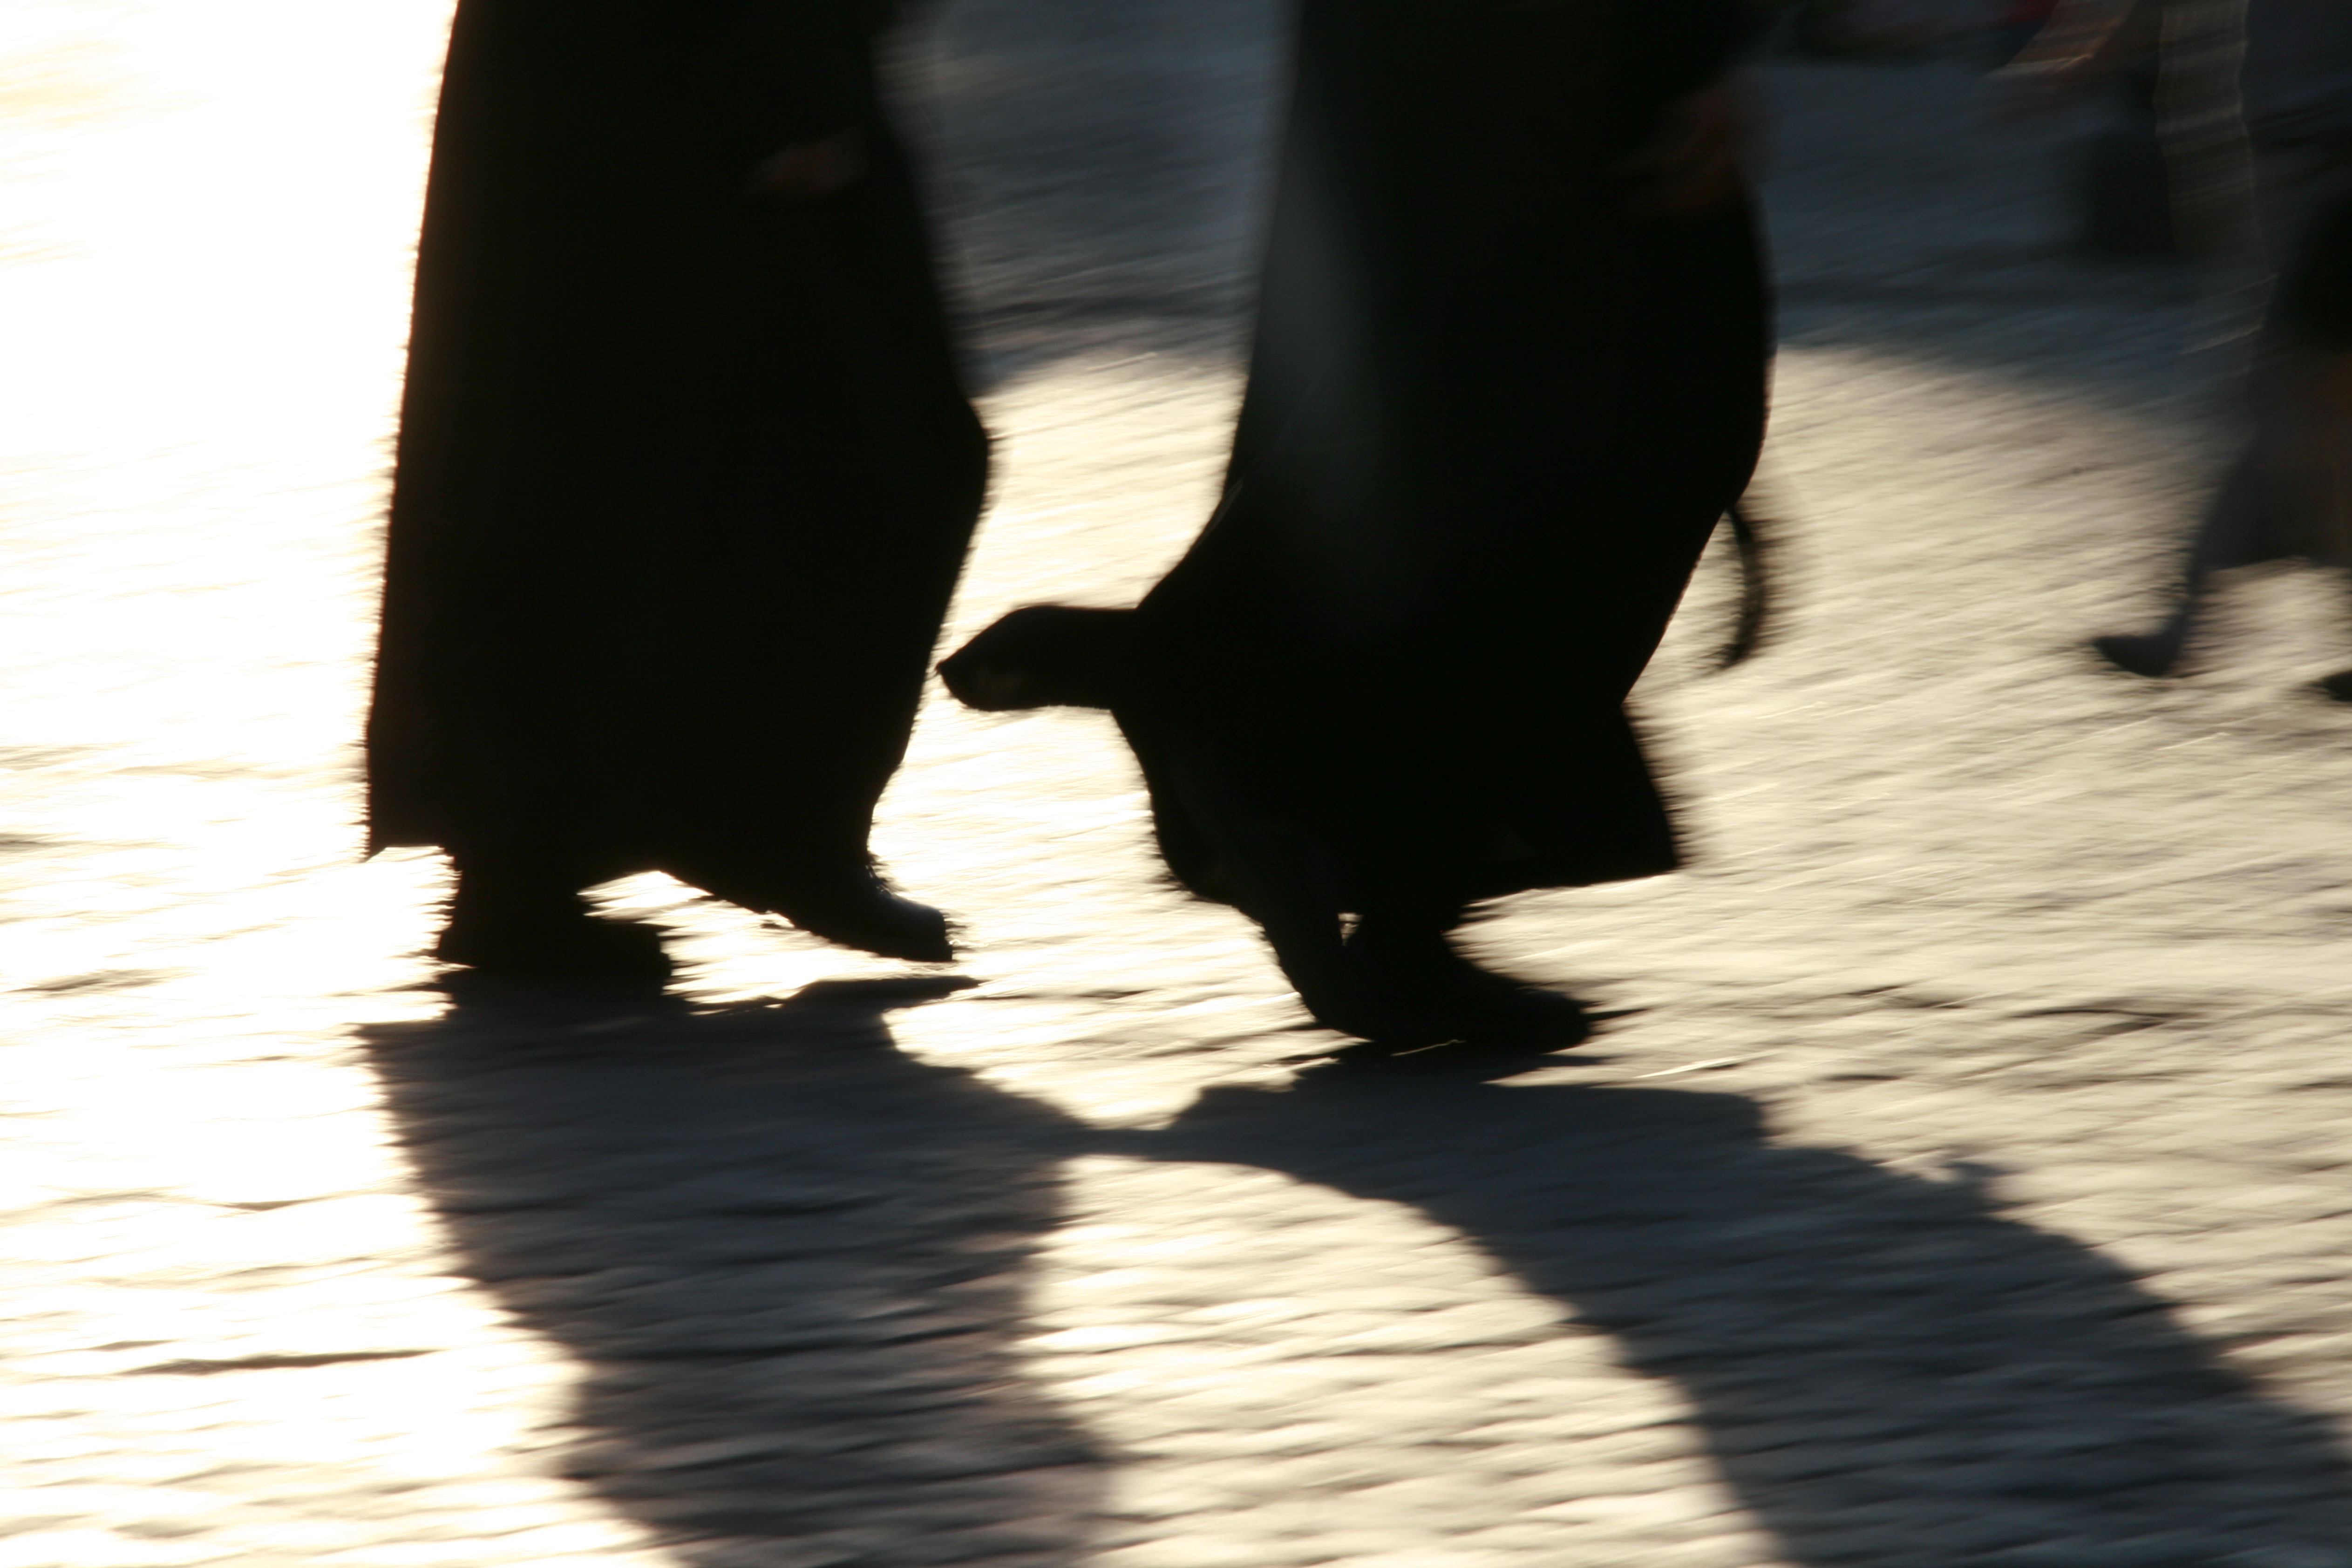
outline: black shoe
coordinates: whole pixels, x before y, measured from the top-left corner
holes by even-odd
[[[1418,998],[1401,995],[1386,984],[1357,977],[1341,983],[1302,984],[1295,973],[1289,975],[1305,1008],[1319,1025],[1365,1042],[1365,1054],[1381,1055],[1421,1050],[1461,1039],[1460,1020],[1447,1011],[1420,1006]]]
[[[2182,652],[2179,640],[2160,634],[2107,634],[2094,638],[2089,645],[2111,666],[2147,678],[2164,678],[2174,674]]]
[[[1568,1050],[1584,1043],[1591,1037],[1591,1020],[1583,1002],[1565,994],[1514,982],[1498,976],[1491,977],[1502,983],[1459,1015],[1464,1044],[1506,1051],[1545,1052]]]
[[[456,911],[432,952],[435,958],[488,976],[518,979],[660,985],[670,979],[674,968],[663,949],[661,933],[653,927],[599,919],[582,909],[520,919],[475,914],[461,908]]]
[[[1385,1018],[1408,1024],[1407,1035],[1436,1036],[1426,1043],[1459,1042],[1482,1048],[1535,1051],[1565,1050],[1584,1042],[1591,1032],[1587,1009],[1574,998],[1528,985],[1481,967],[1456,951],[1441,928],[1398,930],[1367,921],[1349,936],[1349,954],[1358,974],[1360,990]],[[1381,1035],[1365,1037],[1385,1044]]]
[[[674,855],[662,866],[669,874],[715,898],[761,915],[772,915],[824,941],[882,956],[918,962],[944,963],[955,958],[948,921],[941,911],[896,894],[863,855],[841,854],[814,865],[751,871],[716,859],[703,862]]]
[[[1125,684],[1132,622],[1129,611],[1045,605],[1018,609],[1001,618],[938,666],[942,681],[960,703],[982,711],[1018,711],[1055,706],[1110,708]]]
[[[2317,689],[2334,701],[2352,704],[2352,670],[2338,671],[2322,678],[2315,684]]]
[[[790,897],[747,905],[776,915],[809,934],[835,944],[882,956],[916,962],[948,963],[955,958],[949,924],[941,911],[894,894],[871,869],[837,879],[823,887],[795,888]]]

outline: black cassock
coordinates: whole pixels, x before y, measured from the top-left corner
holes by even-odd
[[[903,752],[928,661],[982,499],[986,444],[954,371],[924,231],[904,160],[877,110],[871,47],[888,8],[855,0],[462,0],[455,22],[425,211],[391,527],[380,663],[368,739],[373,841],[542,862],[578,883],[656,867],[740,902],[774,908],[797,883],[861,866],[873,806]],[[860,132],[868,172],[838,193],[795,203],[747,198],[750,171],[783,146],[846,131]]]
[[[1250,906],[1239,861],[1275,852],[1349,909],[1448,903],[1657,873],[1677,863],[1676,838],[1622,706],[1672,614],[1705,540],[1749,478],[1764,423],[1769,323],[1750,214],[1736,198],[1693,217],[1650,213],[1627,161],[1658,134],[1668,105],[1721,77],[1748,31],[1740,0],[1306,0],[1251,370],[1223,504],[1192,549],[1131,615],[1012,618],[946,668],[961,692],[993,660],[1031,661],[1029,695],[981,706],[1077,700],[1112,707],[1144,766],[1169,865],[1195,892]]]

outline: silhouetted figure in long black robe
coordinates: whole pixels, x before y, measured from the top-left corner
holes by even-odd
[[[1738,0],[1530,5],[1495,0],[1307,0],[1250,381],[1222,507],[1191,551],[1135,612],[1017,611],[945,666],[951,687],[982,707],[1076,702],[1111,706],[1144,764],[1168,864],[1187,885],[1256,918],[1310,1009],[1329,1025],[1381,1040],[1580,1038],[1574,1005],[1474,968],[1444,938],[1475,899],[1659,873],[1677,864],[1675,834],[1622,706],[1672,613],[1706,538],[1748,482],[1763,427],[1768,330],[1757,242],[1728,149],[1735,113],[1726,76],[1748,26]]]
[[[368,741],[373,843],[444,846],[460,875],[443,957],[495,968],[661,973],[651,931],[589,920],[576,891],[615,875],[653,869],[850,945],[915,958],[949,956],[940,916],[883,888],[866,853],[872,809],[903,752],[931,649],[981,503],[986,444],[955,371],[910,176],[877,104],[872,47],[889,8],[873,0],[463,0],[456,17],[427,198],[392,522],[381,660]]]

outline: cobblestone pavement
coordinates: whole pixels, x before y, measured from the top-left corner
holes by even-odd
[[[0,18],[7,123],[1,608],[7,959],[0,1568],[321,1565],[872,1568],[2346,1568],[2344,1422],[2352,1416],[2347,928],[2352,922],[2352,717],[2303,689],[2351,649],[2328,581],[2287,573],[2242,584],[2208,672],[2161,689],[2092,668],[2078,640],[2137,614],[2219,437],[2178,352],[2193,323],[2174,281],[2060,259],[2050,136],[1988,134],[1957,66],[1780,68],[1774,208],[1789,329],[1769,486],[1792,531],[1791,612],[1766,657],[1707,678],[1723,583],[1712,570],[1643,696],[1701,853],[1675,878],[1514,901],[1475,936],[1499,962],[1591,997],[1612,1016],[1593,1048],[1498,1082],[1438,1070],[1339,1077],[1243,924],[1158,880],[1133,770],[1097,717],[929,713],[881,835],[901,880],[965,920],[968,964],[908,972],[841,955],[646,878],[611,899],[673,927],[688,974],[668,1001],[439,988],[418,954],[442,882],[429,856],[354,862],[352,737],[422,140],[445,0],[16,0]],[[909,71],[958,230],[1003,470],[958,624],[1045,597],[1119,602],[1181,547],[1213,483],[1275,44],[1263,0],[957,0]]]

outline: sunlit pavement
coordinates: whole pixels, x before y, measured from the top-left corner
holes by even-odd
[[[3,596],[7,1254],[0,1568],[231,1564],[1481,1568],[1485,1566],[2344,1568],[2352,1559],[2337,1444],[2352,1406],[2347,1009],[2352,1007],[2352,717],[2302,688],[2352,656],[2335,583],[2292,574],[2243,584],[2207,674],[2162,688],[2094,669],[2078,642],[2137,617],[2219,436],[2176,351],[2192,329],[2172,280],[2060,260],[2049,136],[1985,131],[1957,67],[1783,69],[1772,207],[1790,287],[1770,496],[1792,534],[1791,606],[1777,645],[1748,669],[1707,677],[1724,583],[1711,570],[1643,697],[1694,832],[1695,868],[1655,883],[1520,899],[1476,934],[1492,956],[1614,1014],[1592,1049],[1507,1081],[1298,1072],[1320,1048],[1241,922],[1159,881],[1137,782],[1108,725],[1089,716],[928,714],[880,836],[898,878],[965,922],[967,987],[842,955],[647,879],[612,896],[673,926],[687,974],[670,1005],[439,990],[424,958],[442,873],[430,856],[356,862],[352,739],[441,0],[18,0],[1,15]],[[1214,482],[1274,44],[1260,0],[958,0],[915,77],[982,350],[1003,476],[957,622],[1043,598],[1121,602],[1181,546]]]

